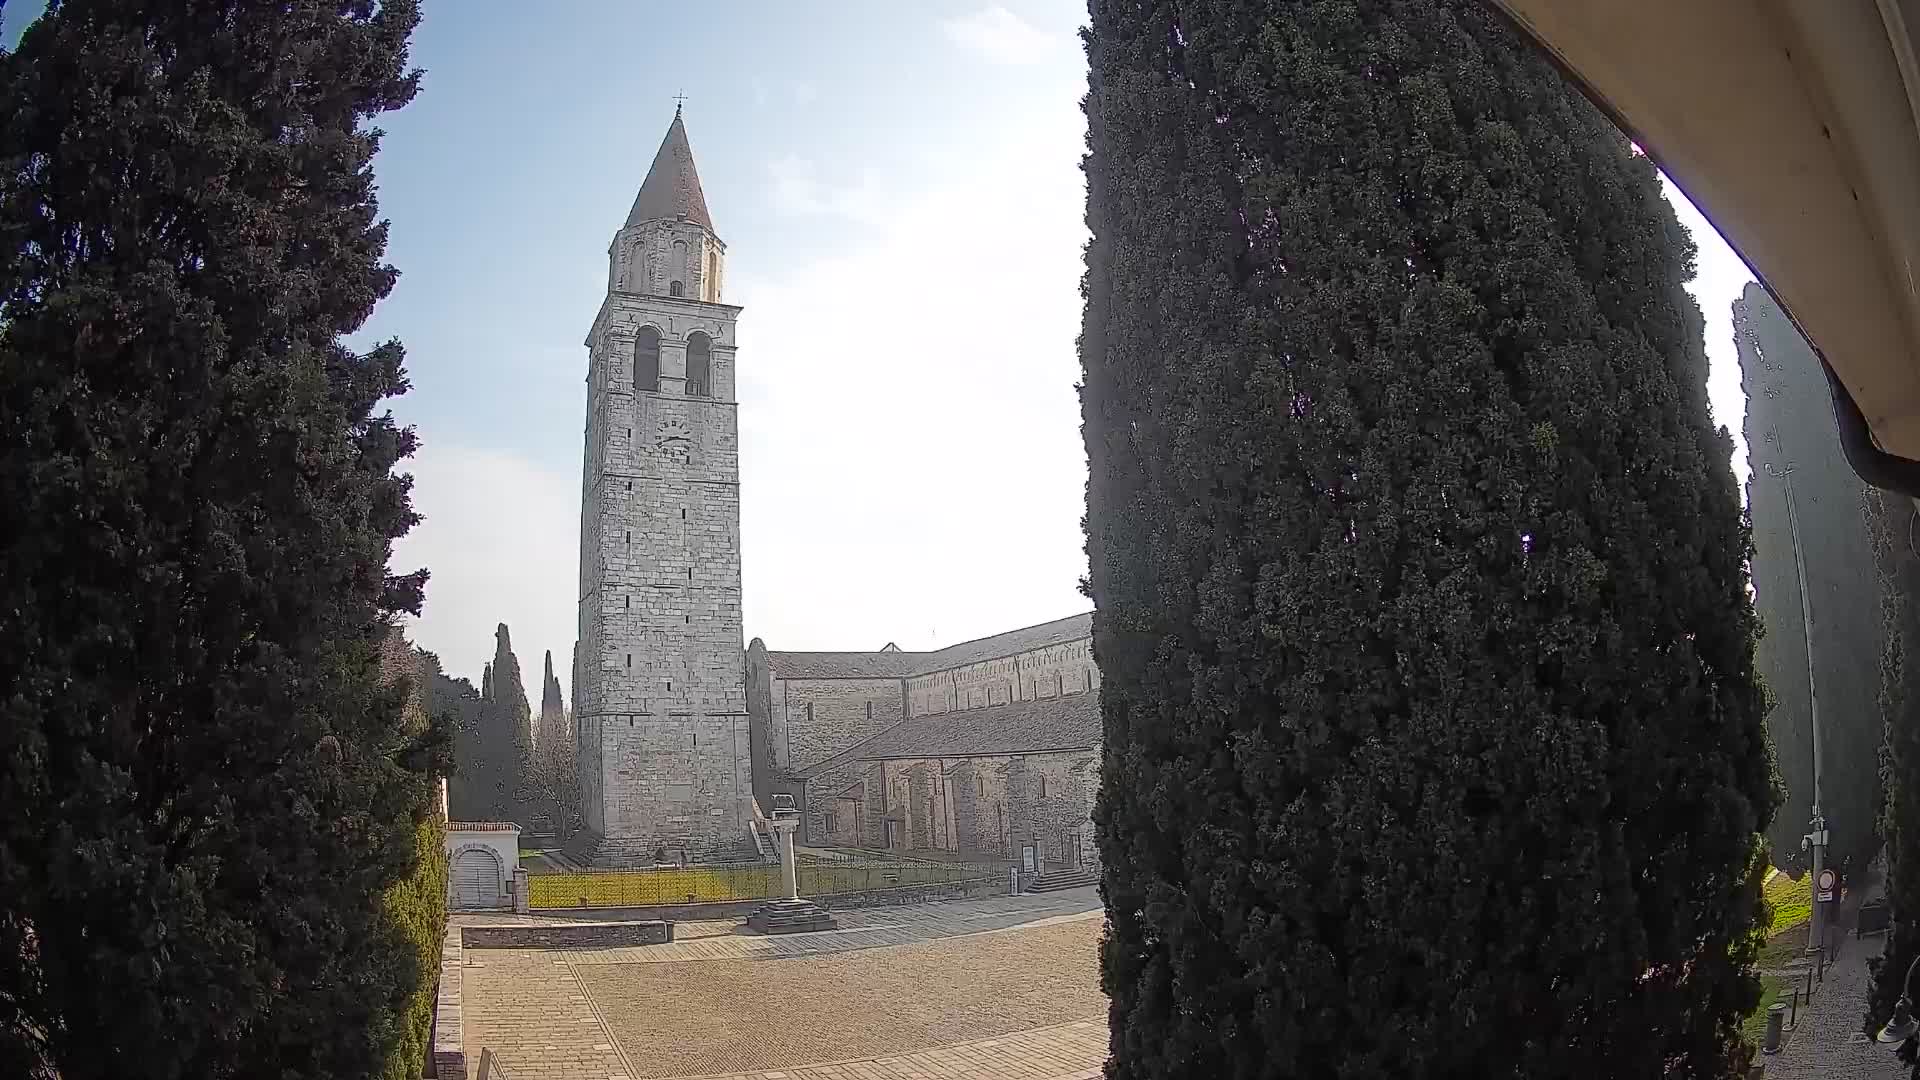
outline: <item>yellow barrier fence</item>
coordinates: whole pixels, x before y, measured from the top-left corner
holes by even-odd
[[[752,863],[748,865],[535,874],[529,876],[529,903],[532,908],[610,907],[641,907],[763,899],[775,895],[781,883],[778,866]],[[865,864],[808,861],[797,866],[800,890],[803,896],[816,897],[881,890],[906,886],[956,883],[1005,873],[994,867],[914,861]]]

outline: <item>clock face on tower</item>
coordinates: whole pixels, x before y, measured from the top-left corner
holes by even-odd
[[[661,424],[654,437],[654,450],[662,456],[680,463],[685,463],[689,460],[691,444],[691,432],[683,421],[669,419]]]

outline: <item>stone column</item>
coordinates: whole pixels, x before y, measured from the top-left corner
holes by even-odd
[[[773,825],[780,842],[781,872],[781,886],[786,899],[795,900],[799,898],[797,879],[797,869],[795,847],[795,822],[790,820],[776,820]]]

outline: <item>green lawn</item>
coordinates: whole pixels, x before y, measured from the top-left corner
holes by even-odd
[[[1771,936],[1762,947],[1756,962],[1758,968],[1765,970],[1783,968],[1803,958],[1806,952],[1808,924],[1802,923]]]
[[[1762,1045],[1765,1035],[1767,1008],[1775,1002],[1785,1000],[1792,990],[1787,980],[1772,975],[1761,975],[1762,995],[1758,1007],[1742,1021],[1742,1033],[1756,1047]]]
[[[1764,886],[1764,893],[1771,907],[1768,937],[1757,960],[1757,967],[1763,970],[1783,968],[1800,959],[1805,951],[1812,907],[1812,874],[1805,874],[1797,883],[1783,873],[1778,873]],[[1762,996],[1758,1005],[1742,1022],[1742,1033],[1757,1047],[1764,1041],[1767,1007],[1775,1002],[1786,999],[1791,994],[1791,983],[1786,979],[1770,974],[1761,974]]]
[[[1770,935],[1810,921],[1812,906],[1812,874],[1804,874],[1797,883],[1781,872],[1765,885],[1765,895],[1772,907],[1772,917],[1769,931]]]

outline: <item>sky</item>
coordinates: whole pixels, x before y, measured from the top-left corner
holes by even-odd
[[[813,5],[744,0],[679,5],[583,0],[548,7],[492,0],[427,0],[412,59],[426,74],[416,102],[380,120],[387,137],[375,166],[400,282],[357,341],[402,340],[414,389],[392,406],[422,439],[410,467],[421,524],[395,547],[395,569],[431,568],[425,609],[408,634],[475,683],[504,621],[531,689],[547,649],[570,702],[588,329],[605,292],[607,251],[683,94],[686,124],[712,219],[727,248],[726,302],[745,306],[737,328],[745,633],[777,650],[931,648],[1088,610],[1076,584],[1087,569],[1080,527],[1086,472],[1075,387],[1084,225],[1082,0],[841,0]],[[1742,401],[1728,309],[1751,275],[1702,218],[1668,188],[1701,250],[1694,292],[1704,311],[1715,417],[1739,436]],[[0,31],[10,41],[38,5],[15,1]]]

